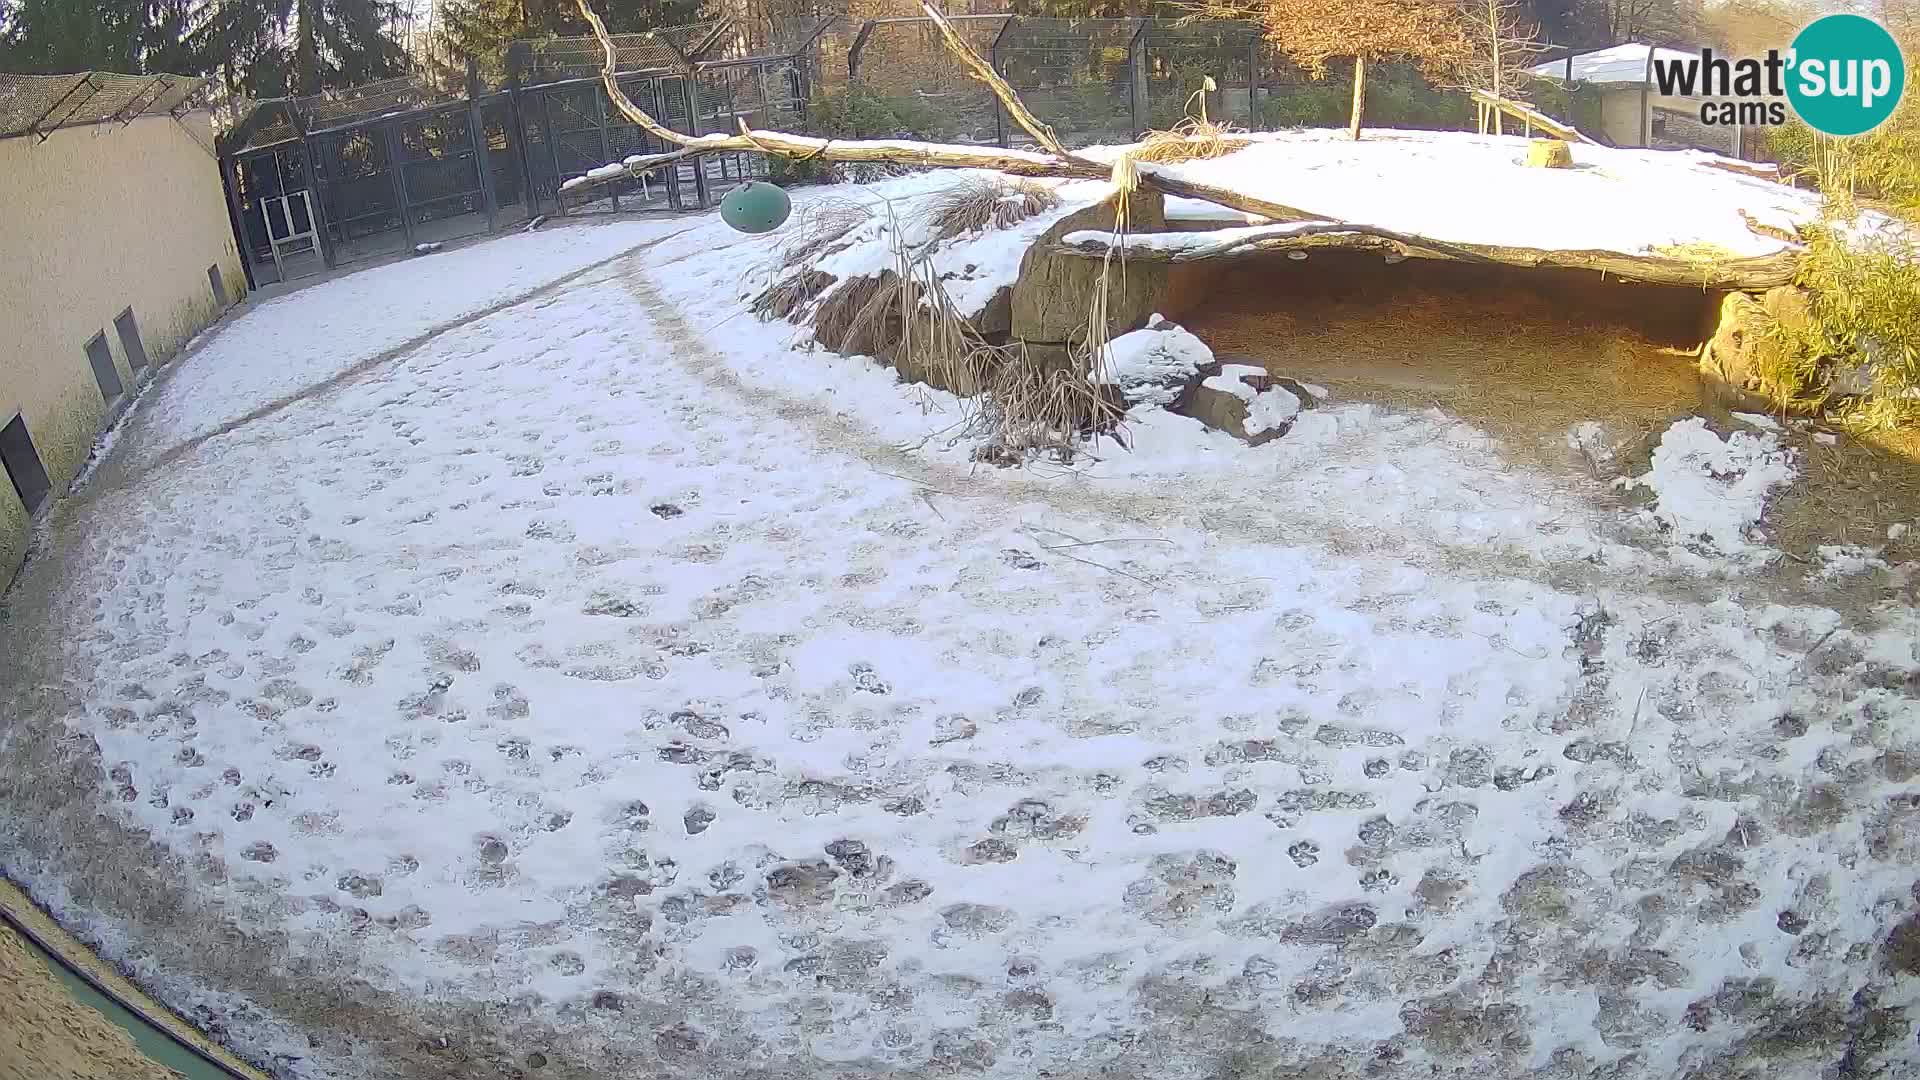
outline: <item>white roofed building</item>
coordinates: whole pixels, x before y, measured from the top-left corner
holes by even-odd
[[[1604,49],[1571,55],[1531,67],[1532,74],[1565,83],[1596,86],[1601,92],[1601,130],[1593,133],[1620,147],[1695,148],[1740,156],[1745,124],[1703,124],[1702,106],[1727,99],[1695,95],[1662,94],[1655,73],[1655,63],[1699,61],[1700,53],[1639,43],[1628,43]]]

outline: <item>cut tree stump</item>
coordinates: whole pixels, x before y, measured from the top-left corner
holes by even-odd
[[[1570,148],[1565,141],[1555,140],[1534,140],[1529,142],[1526,164],[1530,167],[1557,169],[1571,169],[1574,164]]]

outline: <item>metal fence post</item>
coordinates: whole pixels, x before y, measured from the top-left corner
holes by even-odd
[[[566,204],[562,186],[563,182],[558,154],[558,134],[552,119],[552,93],[549,88],[540,93],[542,105],[546,140],[553,169],[553,179],[555,186],[556,213],[562,216],[566,216]]]
[[[1148,130],[1149,122],[1147,92],[1146,59],[1144,44],[1150,20],[1144,18],[1139,20],[1128,46],[1129,64],[1129,96],[1133,133],[1136,137]]]
[[[522,73],[527,47],[523,42],[516,42],[509,46],[507,54],[508,76],[509,130],[510,148],[519,166],[521,198],[529,220],[537,216],[540,211],[532,177],[525,117],[522,99]]]
[[[700,96],[697,85],[697,78],[691,73],[681,80],[687,108],[689,134],[700,135]],[[710,201],[704,159],[697,156],[690,159],[694,170],[697,205],[700,209],[705,209]]]
[[[680,171],[678,163],[667,166],[666,181],[669,205],[672,210],[683,210],[685,207],[680,185]],[[665,99],[660,78],[655,77],[648,80],[653,115],[666,122]],[[644,141],[648,136],[643,136],[643,147],[652,152],[652,145]]]
[[[335,267],[337,257],[333,243],[329,240],[327,227],[326,194],[321,177],[315,166],[315,156],[312,152],[313,137],[303,134],[300,143],[303,168],[305,172],[308,189],[312,194],[308,201],[310,225],[314,230],[324,264],[329,270]]]
[[[467,87],[468,93],[469,142],[476,170],[476,178],[480,186],[490,234],[497,226],[497,199],[492,173],[489,141],[486,137],[484,115],[478,100],[478,75],[476,62],[470,57],[468,61]]]
[[[990,63],[995,72],[1005,78],[1005,66],[1001,54],[1002,43],[1016,20],[1017,16],[1009,15],[995,36],[989,50]],[[1005,107],[996,93],[993,97],[996,141],[998,146],[1005,148],[1009,146],[1009,127]]]
[[[594,89],[594,98],[596,106],[598,132],[600,143],[600,164],[610,163],[611,159],[607,111],[608,97],[604,87],[596,85]],[[610,185],[608,189],[614,211],[618,213],[620,206],[617,188]]]
[[[409,248],[415,247],[414,228],[411,218],[401,140],[397,137],[397,123],[388,121],[381,124],[389,161],[389,168],[395,194],[397,208],[401,218],[405,244]]]
[[[1247,126],[1251,129],[1258,129],[1259,125],[1258,90],[1260,86],[1261,66],[1261,55],[1263,39],[1257,31],[1249,47],[1248,108]]]
[[[253,268],[249,242],[245,231],[244,218],[238,198],[238,163],[237,154],[229,153],[221,156],[218,162],[232,230],[246,283],[249,293],[259,288]]]

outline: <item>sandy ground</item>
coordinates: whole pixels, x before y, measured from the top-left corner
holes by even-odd
[[[73,998],[50,969],[11,929],[0,925],[0,1078],[7,1080],[173,1080],[179,1075],[143,1057],[124,1030]]]
[[[765,1077],[1222,1075],[1583,1077],[1904,1076],[1920,1066],[1914,1035],[1920,680],[1913,611],[1899,602],[1839,610],[1745,595],[1736,565],[1674,556],[1582,487],[1508,463],[1488,437],[1445,416],[1330,403],[1257,452],[1167,415],[1138,417],[1135,451],[1073,470],[979,470],[939,441],[944,403],[857,361],[800,352],[738,312],[747,243],[706,224],[439,330],[317,356],[304,389],[283,372],[259,403],[223,394],[218,417],[175,397],[51,524],[62,542],[32,563],[5,607],[0,842],[10,872],[189,1015],[291,1076],[475,1077],[682,1074]],[[233,346],[195,356],[203,380],[256,359]],[[327,304],[333,282],[282,300]]]

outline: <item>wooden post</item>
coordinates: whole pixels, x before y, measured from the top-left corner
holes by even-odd
[[[1353,85],[1353,98],[1350,130],[1351,138],[1356,141],[1361,137],[1362,114],[1364,101],[1365,69],[1364,58],[1356,56],[1355,61]]]

